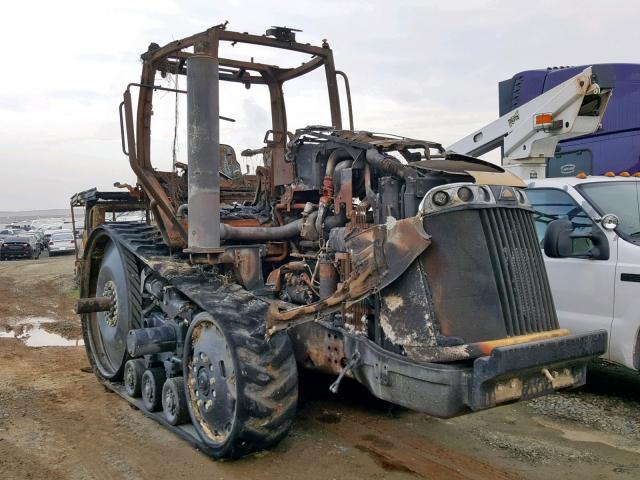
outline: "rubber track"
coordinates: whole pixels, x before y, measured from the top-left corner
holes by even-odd
[[[129,304],[131,308],[131,325],[132,329],[142,328],[142,296],[140,282],[139,267],[135,256],[129,251],[121,248],[121,251],[125,265],[125,271],[128,280]]]
[[[143,412],[213,457],[238,457],[276,444],[286,435],[295,415],[297,403],[297,368],[290,341],[286,334],[277,335],[266,341],[265,336],[265,316],[268,304],[239,286],[208,285],[203,289],[203,285],[207,280],[199,274],[195,267],[189,267],[186,261],[174,256],[162,241],[159,231],[155,227],[140,223],[118,222],[101,226],[126,252],[125,259],[128,275],[138,287],[131,295],[131,301],[140,309],[134,322],[141,326],[140,314],[142,303],[139,282],[140,265],[146,265],[168,280],[203,310],[208,312],[224,325],[230,347],[235,352],[238,380],[238,415],[231,445],[223,451],[216,450],[201,441],[192,426],[173,427],[166,422],[162,413]],[[107,386],[138,407],[136,399],[127,396],[120,383],[106,382]],[[180,270],[181,274],[166,275],[166,265],[173,265],[172,272]]]

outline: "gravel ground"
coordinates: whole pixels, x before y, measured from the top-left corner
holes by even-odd
[[[552,395],[531,401],[527,404],[535,413],[562,420],[573,422],[582,427],[586,427],[635,439],[640,441],[640,403],[622,398],[615,395],[603,395],[586,392],[571,393]]]
[[[473,432],[482,442],[495,449],[506,451],[515,458],[525,461],[532,464],[556,464],[560,461],[581,462],[595,462],[599,460],[592,452],[587,450],[562,446],[549,442],[526,436],[509,434],[495,431],[477,430]]]

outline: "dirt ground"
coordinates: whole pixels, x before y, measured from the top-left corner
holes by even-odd
[[[587,388],[449,420],[441,420],[392,406],[377,400],[354,383],[344,382],[337,397],[327,391],[332,378],[302,373],[299,414],[290,434],[277,448],[238,461],[216,462],[189,446],[97,383],[88,366],[83,347],[76,345],[80,336],[78,321],[71,311],[75,294],[72,280],[73,256],[0,263],[0,479],[206,479],[395,479],[416,478],[439,479],[539,479],[574,478],[587,479],[640,479],[640,375],[607,365],[594,365]],[[43,343],[68,342],[66,347],[28,347],[36,337]]]

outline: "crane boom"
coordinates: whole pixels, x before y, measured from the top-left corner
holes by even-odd
[[[562,140],[593,133],[600,127],[612,89],[602,88],[594,80],[591,66],[581,72],[523,105],[518,107],[448,147],[447,151],[474,156],[480,156],[502,145],[502,165],[515,167],[518,174],[517,164],[523,167],[545,164],[547,158],[554,156],[557,143]]]

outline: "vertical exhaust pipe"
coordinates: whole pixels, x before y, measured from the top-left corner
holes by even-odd
[[[219,135],[219,81],[218,60],[210,55],[198,53],[187,59],[187,107],[188,143],[188,251],[194,253],[203,253],[217,251],[220,246],[220,201],[219,180],[220,158]]]

